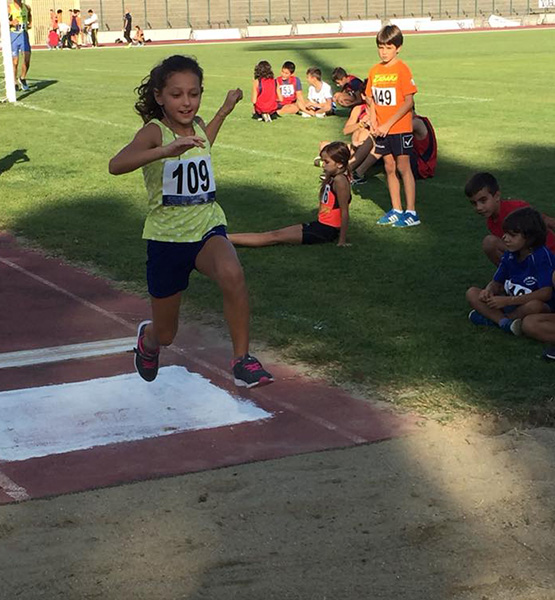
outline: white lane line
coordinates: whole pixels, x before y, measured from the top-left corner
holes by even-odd
[[[128,130],[131,132],[135,130],[134,127],[126,125],[80,115],[65,113],[44,108],[25,103],[19,102],[15,106],[20,106],[35,111],[42,112],[60,117],[69,117],[80,120]],[[224,149],[272,159],[279,161],[287,161],[302,164],[306,164],[306,160],[301,159],[293,156],[282,155],[270,152],[266,152],[225,143],[217,142],[217,147]]]
[[[41,277],[16,264],[9,260],[0,257],[0,262],[26,275],[39,282],[85,306],[122,325],[131,330],[135,330],[135,326],[129,322],[113,313],[102,308],[88,301]]]
[[[12,480],[0,471],[0,490],[4,491],[8,496],[17,501],[29,500],[30,496],[25,489],[17,484]]]
[[[70,360],[122,353],[132,350],[137,338],[131,337],[128,338],[111,339],[85,343],[67,345],[23,351],[0,353],[0,369],[5,368],[21,367]]]
[[[455,95],[436,94],[425,92],[420,95],[424,98],[430,97],[434,97],[446,99],[454,99],[466,101],[479,102],[486,102],[493,101],[493,98],[474,97]]]

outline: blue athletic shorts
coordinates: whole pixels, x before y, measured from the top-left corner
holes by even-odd
[[[12,57],[17,58],[20,52],[31,52],[31,48],[27,31],[21,30],[23,31],[10,32],[12,51]]]
[[[195,268],[196,259],[207,240],[216,235],[227,237],[225,225],[219,225],[208,231],[200,241],[183,243],[173,242],[164,242],[153,240],[148,240],[147,249],[147,279],[149,295],[156,298],[165,298],[184,290],[188,287],[190,274]]]

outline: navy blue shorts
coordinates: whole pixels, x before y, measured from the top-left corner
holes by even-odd
[[[413,141],[414,137],[413,133],[402,133],[398,134],[389,134],[384,137],[380,137],[376,138],[374,148],[375,153],[382,156],[390,154],[394,156],[407,155],[411,155],[413,152]]]
[[[166,298],[184,290],[188,287],[190,274],[195,268],[196,259],[207,240],[216,235],[227,237],[225,225],[218,225],[206,233],[199,242],[164,242],[153,240],[148,240],[147,249],[147,279],[149,295],[156,298]]]
[[[302,224],[302,245],[309,245],[321,243],[335,242],[338,239],[340,230],[325,224],[323,224],[318,221],[312,221],[314,222]]]

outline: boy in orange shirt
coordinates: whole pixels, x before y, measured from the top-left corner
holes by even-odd
[[[376,154],[383,156],[392,208],[376,222],[380,225],[392,225],[396,227],[409,227],[419,225],[420,221],[415,209],[415,180],[411,168],[411,156],[413,149],[412,109],[414,105],[413,96],[417,91],[410,69],[398,56],[403,43],[402,31],[396,25],[387,25],[377,34],[376,41],[381,62],[370,69],[366,90],[366,98],[370,105],[371,132],[376,138],[374,149]],[[402,178],[406,202],[406,209],[403,213],[401,198],[401,188],[397,170]]]

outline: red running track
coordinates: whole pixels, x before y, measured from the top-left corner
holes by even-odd
[[[340,389],[306,377],[290,366],[264,362],[277,379],[273,385],[249,392],[234,387],[229,370],[229,346],[195,325],[183,325],[174,345],[163,353],[162,365],[183,365],[237,396],[249,399],[260,407],[274,414],[272,419],[218,428],[184,432],[138,441],[122,443],[13,462],[0,461],[0,504],[87,490],[95,488],[282,457],[290,455],[377,442],[409,433],[414,430],[416,419],[411,416],[401,416],[350,396]],[[0,340],[0,353],[34,349],[133,336],[138,322],[149,316],[149,301],[117,290],[104,280],[38,252],[22,248],[10,234],[0,234],[0,276],[2,283],[2,336]],[[86,380],[133,372],[132,353],[123,353],[104,357],[80,359],[15,368],[0,368],[0,391],[20,389]]]

